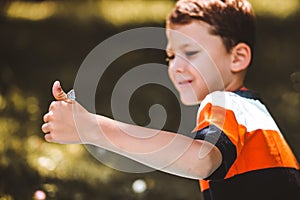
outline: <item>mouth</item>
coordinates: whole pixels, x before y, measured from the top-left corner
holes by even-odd
[[[180,80],[182,81],[178,81],[178,85],[180,86],[184,86],[189,85],[194,81],[191,80]]]

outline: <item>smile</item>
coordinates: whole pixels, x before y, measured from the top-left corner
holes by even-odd
[[[181,80],[183,81],[178,81],[178,85],[180,86],[184,86],[189,85],[194,81],[191,80]]]

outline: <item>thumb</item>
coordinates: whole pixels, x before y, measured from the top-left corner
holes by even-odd
[[[55,81],[52,88],[52,93],[55,99],[59,101],[67,100],[67,98],[68,100],[67,95],[63,90],[61,86],[59,81]]]

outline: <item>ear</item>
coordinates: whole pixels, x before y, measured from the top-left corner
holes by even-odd
[[[231,52],[232,57],[231,70],[234,73],[240,72],[245,70],[250,64],[252,56],[251,49],[247,44],[243,43],[239,43],[235,46],[234,46]]]

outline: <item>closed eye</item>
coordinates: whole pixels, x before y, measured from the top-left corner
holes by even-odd
[[[188,51],[184,53],[186,57],[190,57],[197,54],[199,51]]]

